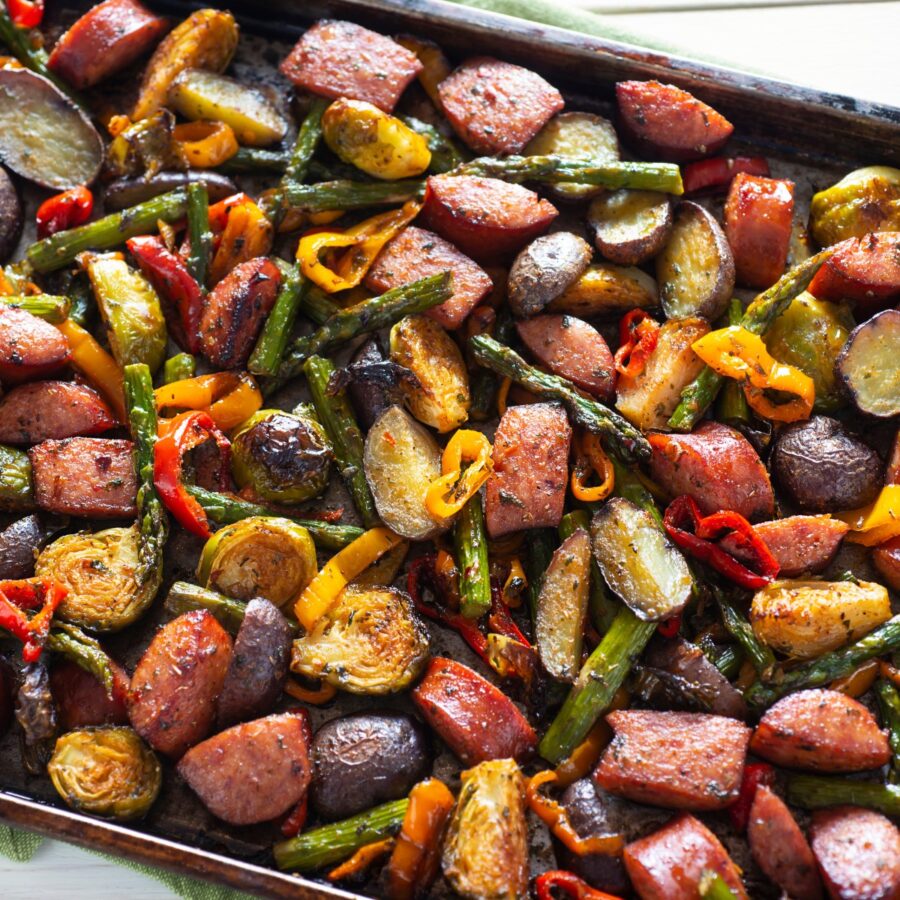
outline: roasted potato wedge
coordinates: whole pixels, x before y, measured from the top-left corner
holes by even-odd
[[[410,370],[420,382],[416,388],[404,382],[403,391],[407,405],[416,418],[442,433],[451,431],[460,426],[467,420],[471,400],[467,370],[460,350],[444,329],[435,320],[423,315],[406,316],[394,325],[390,334],[390,354],[392,362]]]
[[[668,242],[673,226],[672,203],[667,195],[653,191],[619,190],[600,196],[591,203],[588,213],[588,222],[594,232],[595,247],[611,262],[626,266],[638,265],[655,256]]]
[[[429,484],[441,474],[441,451],[431,434],[400,407],[394,405],[384,412],[370,428],[365,442],[364,464],[366,475],[379,515],[384,523],[399,535],[414,540],[423,540],[433,537],[450,526],[449,522],[434,519],[425,507],[425,497]]]
[[[83,111],[49,80],[26,68],[0,68],[0,159],[16,174],[43,187],[59,191],[93,183],[103,162],[104,148],[100,136]]]
[[[634,308],[651,309],[658,305],[658,290],[654,279],[638,268],[625,268],[611,264],[600,263],[590,265],[576,281],[549,303],[546,311],[568,313],[584,318],[616,318]]]
[[[810,659],[860,638],[890,618],[891,612],[888,592],[882,585],[870,582],[835,582],[782,580],[774,582],[755,594],[751,604],[750,621],[756,637],[773,648],[792,657]]]
[[[656,261],[656,274],[663,308],[669,318],[700,316],[713,320],[722,315],[734,289],[735,281],[735,267],[732,252],[721,226],[713,216],[701,206],[690,201],[684,201],[677,207],[670,239]]]
[[[870,166],[853,171],[834,185],[814,195],[810,205],[810,232],[820,246],[828,246],[855,237],[860,238],[871,232],[900,230],[900,169],[884,166]]]
[[[900,310],[892,309],[883,311],[856,328],[851,334],[838,359],[837,370],[840,377],[858,409],[863,413],[880,418],[889,418],[900,414],[900,356],[897,351],[900,346]]]

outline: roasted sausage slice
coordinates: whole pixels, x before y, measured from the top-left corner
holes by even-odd
[[[508,408],[496,430],[493,455],[494,469],[486,486],[485,513],[488,531],[495,538],[511,532],[538,527],[558,525],[562,515],[568,476],[568,460],[571,430],[565,411],[557,405],[541,403]]]
[[[448,271],[452,272],[452,296],[443,303],[425,312],[445,328],[452,329],[459,327],[471,311],[492,289],[491,279],[484,270],[450,243],[432,232],[410,225],[389,242],[370,269],[366,279],[366,287],[375,292],[383,292],[431,275]]]
[[[71,26],[59,39],[48,60],[49,68],[79,90],[90,87],[128,66],[150,49],[169,27],[166,20],[153,14],[136,0],[106,0],[91,9]]]
[[[269,258],[259,257],[238,265],[210,291],[201,321],[201,346],[204,354],[215,367],[222,369],[240,368],[245,365],[265,320],[275,302],[281,279],[279,268]]]
[[[431,662],[425,676],[412,693],[412,698],[419,712],[464,764],[470,766],[492,759],[512,758],[521,760],[533,755],[537,741],[534,730],[508,697],[485,679],[469,668],[451,659],[436,657]]]
[[[734,719],[699,713],[639,710],[619,710],[609,714],[606,719],[616,734],[603,755],[593,777],[599,787],[637,802],[676,809],[701,810],[724,809],[738,797],[751,729]]]
[[[564,101],[560,93],[540,76],[525,68],[488,57],[468,59],[438,86],[443,112],[462,140],[476,152],[486,155],[507,155],[521,152],[552,116],[564,109]]]
[[[781,766],[819,772],[854,772],[877,768],[888,762],[891,754],[886,734],[880,730],[872,714],[860,702],[838,691],[815,689],[794,693],[778,701],[763,716],[752,737],[751,746],[753,753]]]
[[[274,604],[264,598],[254,598],[247,604],[244,617],[234,643],[234,651],[218,701],[217,724],[222,728],[271,710],[281,694],[287,675],[293,634],[289,623]]]
[[[270,716],[234,726],[206,740],[187,751],[178,764],[179,773],[214,815],[233,825],[248,825],[269,821],[287,812],[305,797],[311,778],[308,740],[309,728],[303,710],[301,715],[293,712]]]
[[[190,747],[204,739],[211,729],[215,718],[216,706],[232,656],[232,640],[208,610],[199,610],[186,613],[167,623],[157,632],[135,669],[128,698],[128,711],[133,727],[155,750],[177,759]]]
[[[887,817],[874,811],[850,806],[842,806],[815,811],[810,832],[812,850],[818,862],[829,896],[834,900],[895,900],[900,896],[900,833]]]
[[[652,477],[673,497],[688,494],[695,500],[703,513],[707,515],[722,510],[734,510],[750,520],[771,518],[774,513],[774,496],[768,474],[756,451],[747,439],[734,428],[712,421],[705,421],[689,434],[652,434],[648,438],[652,448],[650,467]]]
[[[308,29],[281,65],[281,72],[295,85],[308,91],[333,99],[344,97],[368,102],[390,113],[407,86],[423,68],[415,54],[388,38],[350,22],[323,19]]]
[[[15,384],[44,377],[56,372],[66,364],[70,355],[68,341],[56,328],[24,310],[0,304],[0,381]]]
[[[55,662],[50,673],[50,684],[62,732],[86,727],[115,724],[120,725],[128,723],[127,698],[130,682],[127,674],[123,668],[113,661],[111,663],[114,679],[112,696],[108,695],[104,686],[95,676],[68,660]]]
[[[737,869],[721,842],[701,821],[685,813],[677,817],[657,832],[627,845],[624,850],[623,861],[634,888],[641,900],[698,900],[699,884],[704,871],[713,871],[721,876],[738,898],[748,900]]]
[[[760,869],[780,888],[794,900],[819,900],[822,895],[822,886],[814,856],[807,841],[790,811],[783,801],[768,786],[760,785],[756,791],[751,808],[747,832],[747,839],[753,856]]]
[[[133,443],[127,440],[81,437],[58,440],[47,440],[31,448],[29,454],[32,465],[36,501],[39,507],[60,515],[71,515],[96,518],[132,517],[136,511],[135,501],[137,488],[133,459]]]
[[[0,442],[11,444],[34,444],[45,440],[97,435],[114,428],[118,424],[111,410],[98,393],[88,386],[73,382],[55,381],[43,381],[21,385],[10,391],[0,402]]]

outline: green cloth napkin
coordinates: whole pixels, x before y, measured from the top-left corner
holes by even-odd
[[[450,0],[456,3],[572,30],[612,40],[669,52],[678,52],[673,48],[657,40],[646,38],[617,26],[608,19],[576,8],[567,8],[549,0]],[[188,900],[242,900],[247,894],[215,886],[184,876],[175,875],[162,870],[98,853],[101,857],[156,879],[170,888],[175,894]],[[20,831],[0,824],[0,855],[22,863],[31,860],[44,840],[36,835]]]

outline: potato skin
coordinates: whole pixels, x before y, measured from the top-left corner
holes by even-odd
[[[415,783],[426,776],[430,767],[431,755],[427,731],[412,717],[402,713],[385,711],[359,713],[331,720],[322,726],[315,735],[312,748],[315,773],[311,790],[311,801],[318,814],[326,820],[343,819],[374,806],[406,795]]]
[[[510,269],[507,287],[509,305],[515,315],[525,317],[536,315],[582,276],[591,260],[592,250],[584,239],[570,232],[563,231],[537,238],[519,253]]]
[[[635,266],[647,261],[661,251],[670,237],[673,224],[672,203],[667,195],[652,191],[619,190],[603,194],[592,202],[588,212],[588,222],[594,231],[595,246],[607,260],[625,266]]]
[[[833,512],[865,506],[876,497],[882,485],[883,464],[875,451],[853,435],[837,420],[822,416],[815,416],[809,420],[792,424],[780,432],[773,451],[771,465],[775,480],[791,501],[803,511],[816,513]]]
[[[0,172],[0,263],[5,263],[12,255],[20,239],[24,223],[24,215],[21,199],[15,182],[3,168]]]
[[[623,267],[605,263],[592,263],[579,278],[548,305],[547,311],[572,314],[584,318],[618,318],[634,308],[651,309],[658,306],[658,292],[656,282],[642,270],[634,267]]]
[[[155,750],[177,759],[189,748],[206,737],[213,725],[217,702],[232,655],[232,639],[207,610],[187,612],[166,624],[156,634],[138,664],[132,678],[128,701],[128,711],[133,727]]]
[[[818,689],[797,692],[781,699],[766,712],[753,734],[750,747],[752,752],[780,766],[808,771],[837,773],[863,771],[880,767],[890,761],[891,753],[886,733],[881,731],[869,710],[856,700],[838,691]]]

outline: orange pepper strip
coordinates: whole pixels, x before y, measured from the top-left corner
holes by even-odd
[[[364,871],[380,857],[390,851],[395,846],[395,839],[391,837],[365,845],[358,850],[347,860],[328,872],[326,877],[330,881],[338,881],[358,874]]]
[[[109,404],[114,414],[120,423],[127,422],[127,416],[124,399],[123,378],[121,370],[114,359],[93,337],[89,332],[70,319],[67,319],[55,326],[68,339],[71,355],[71,364],[97,388]]]
[[[711,332],[692,344],[692,349],[703,361],[719,374],[742,382],[747,402],[758,415],[775,421],[790,422],[809,418],[815,398],[815,386],[811,378],[797,368],[777,361],[769,353],[761,338],[741,326],[736,325]],[[794,396],[787,403],[775,404],[764,394],[766,390],[778,391]]]
[[[612,493],[615,483],[615,474],[612,462],[604,451],[597,435],[591,432],[585,431],[579,436],[576,447],[576,461],[571,474],[570,486],[573,497],[582,502],[590,503],[603,501]],[[585,483],[593,472],[600,478],[600,485],[588,487]]]
[[[898,688],[900,688],[900,670],[886,661],[880,661],[879,668],[881,677],[891,682]]]
[[[177,381],[156,389],[154,393],[158,413],[173,408],[206,411],[221,430],[227,431],[240,425],[262,407],[262,395],[254,379],[247,373],[221,372]]]
[[[879,674],[879,661],[874,658],[864,663],[849,675],[834,681],[828,686],[832,690],[841,692],[849,696],[855,698],[859,697],[869,690]]]
[[[173,131],[173,139],[176,146],[192,168],[211,168],[221,165],[237,153],[239,148],[238,142],[231,127],[221,121],[197,121],[177,125]]]
[[[314,690],[305,688],[292,678],[288,678],[284,687],[284,692],[295,699],[308,704],[317,706],[323,705],[333,699],[338,690],[332,685],[326,682],[322,682],[320,687]]]
[[[460,429],[455,432],[444,450],[442,457],[442,475],[432,481],[426,493],[425,506],[434,518],[448,518],[457,514],[489,478],[493,468],[491,444],[483,434],[474,430]],[[468,464],[463,471],[463,463]]]
[[[387,869],[388,895],[394,900],[411,900],[426,890],[436,874],[441,836],[455,803],[453,795],[439,779],[429,778],[415,785],[409,795],[410,802]]]
[[[528,586],[528,580],[521,563],[518,557],[513,557],[510,563],[510,570],[501,590],[501,599],[508,608],[517,608],[521,605],[523,592]]]
[[[274,234],[272,225],[257,205],[250,199],[227,208],[227,219],[216,251],[210,267],[210,284],[215,285],[237,266],[252,259],[267,255],[271,250]]]
[[[498,415],[501,417],[506,413],[508,396],[512,383],[512,379],[508,377],[504,377],[500,384],[497,395],[497,407]]]
[[[593,854],[619,855],[624,847],[624,838],[618,834],[585,838],[579,836],[569,820],[567,810],[556,801],[541,793],[540,788],[546,784],[558,784],[558,777],[555,771],[547,769],[539,772],[528,780],[526,787],[526,801],[530,808],[562,843],[568,849],[579,856]]]

